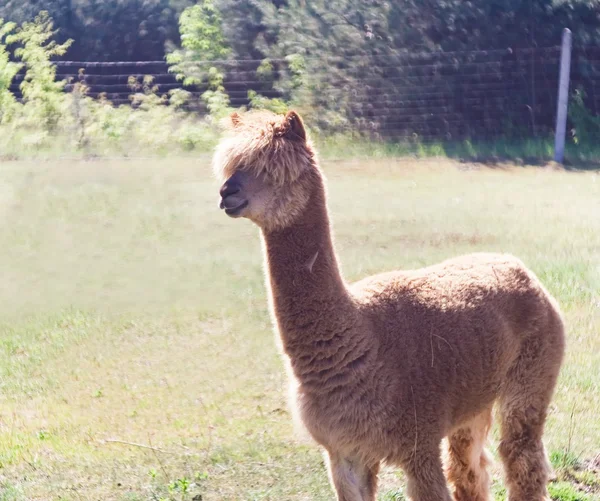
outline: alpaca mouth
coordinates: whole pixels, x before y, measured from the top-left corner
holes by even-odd
[[[236,206],[232,207],[227,207],[224,202],[225,201],[221,201],[221,208],[224,209],[226,214],[230,216],[235,216],[239,215],[241,211],[247,207],[249,203],[246,199]]]

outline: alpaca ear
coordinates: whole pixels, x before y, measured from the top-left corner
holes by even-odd
[[[285,119],[288,124],[288,129],[286,135],[289,139],[296,140],[304,142],[306,141],[306,133],[303,122],[300,116],[294,111],[289,111],[286,115]]]
[[[230,119],[233,126],[235,128],[240,126],[242,122],[242,118],[240,114],[238,112],[234,112],[230,115]]]

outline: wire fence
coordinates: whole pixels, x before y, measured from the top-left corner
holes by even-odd
[[[555,124],[560,54],[560,46],[545,48],[403,55],[393,58],[374,56],[345,59],[332,57],[322,65],[333,70],[310,89],[315,105],[334,109],[343,105],[353,127],[388,138],[429,140],[469,138],[495,138],[505,135],[533,136],[550,135]],[[194,86],[186,87],[170,72],[165,61],[125,62],[94,62],[56,61],[57,77],[68,81],[67,92],[78,81],[86,82],[91,97],[104,96],[116,105],[129,103],[134,91],[129,83],[132,76],[140,84],[146,75],[150,77],[160,94],[184,87],[196,99],[207,89]],[[233,107],[249,106],[249,90],[268,98],[286,97],[285,84],[290,75],[287,60],[272,60],[273,71],[267,77],[257,72],[261,61],[256,60],[218,61],[224,70],[224,86]],[[571,91],[582,88],[586,94],[586,107],[593,114],[600,115],[600,47],[573,47],[571,72]],[[17,95],[25,74],[20,72],[13,83],[12,91]],[[349,67],[353,68],[351,72],[338,70]]]

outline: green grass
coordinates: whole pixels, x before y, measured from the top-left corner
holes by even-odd
[[[342,135],[327,137],[318,141],[318,145],[324,157],[333,159],[362,158],[396,158],[400,157],[423,158],[439,157],[471,162],[481,162],[494,165],[509,162],[516,165],[542,165],[552,161],[554,157],[554,138],[541,137],[520,139],[499,138],[491,140],[454,140],[444,141],[438,140],[423,142],[416,136],[414,140],[400,141],[367,141],[363,139]],[[596,145],[567,143],[565,154],[565,164],[580,169],[598,169],[600,165],[600,147]]]
[[[566,482],[558,482],[550,485],[549,491],[552,498],[562,501],[589,501],[593,498],[585,493],[580,491],[575,488],[570,484]]]
[[[546,165],[554,160],[554,138],[546,137],[480,139],[448,140],[434,140],[424,141],[416,136],[411,140],[372,140],[352,134],[331,135],[320,138],[314,134],[321,157],[329,160],[364,159],[396,159],[400,157],[423,159],[440,158],[457,160],[463,162],[477,162],[493,165]],[[0,161],[60,160],[66,158],[73,161],[121,156],[140,159],[149,156],[157,159],[171,157],[174,153],[180,158],[196,158],[200,152],[213,148],[218,140],[218,134],[212,129],[187,129],[183,126],[182,131],[174,134],[170,142],[161,136],[161,141],[147,140],[147,131],[142,134],[144,141],[133,141],[127,136],[112,144],[105,144],[101,141],[92,141],[85,151],[78,148],[70,135],[59,135],[45,140],[44,145],[28,144],[37,135],[25,134],[0,146]],[[596,170],[600,169],[600,146],[596,144],[578,144],[567,142],[565,153],[565,165],[570,168]]]
[[[0,169],[0,473],[0,501],[101,499],[118,501],[183,500],[333,500],[320,451],[293,424],[286,402],[286,382],[267,311],[258,231],[250,223],[230,220],[217,210],[217,187],[212,179],[207,158],[147,161],[4,163]],[[550,413],[545,440],[559,478],[552,486],[553,499],[600,501],[600,442],[600,176],[593,172],[568,172],[531,167],[494,169],[434,158],[418,160],[385,158],[377,161],[325,162],[338,248],[345,276],[353,280],[384,269],[420,267],[459,253],[479,250],[513,252],[534,270],[562,304],[568,325],[568,354]],[[386,467],[381,475],[381,501],[403,500],[403,473]],[[498,500],[505,499],[499,465],[494,466],[494,491]],[[494,428],[490,447],[495,450],[498,432]]]

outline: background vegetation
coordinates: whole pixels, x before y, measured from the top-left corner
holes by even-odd
[[[0,8],[0,17],[5,19],[0,36],[1,155],[10,157],[52,152],[89,155],[204,150],[215,141],[215,123],[233,107],[269,108],[280,112],[291,106],[300,110],[324,143],[346,147],[360,139],[378,142],[383,155],[391,143],[415,154],[459,154],[470,158],[516,156],[543,161],[551,157],[559,53],[556,49],[564,27],[571,27],[575,42],[573,96],[569,130],[570,159],[595,159],[600,125],[596,88],[600,75],[600,8],[596,2],[547,0],[475,1],[442,0],[385,2],[377,0],[294,1],[172,0],[47,0],[18,2],[10,0]],[[142,67],[131,72],[129,82],[107,87],[124,87],[129,97],[128,106],[116,106],[108,93],[90,92],[90,81],[108,81],[106,75],[73,70],[67,78],[55,66],[65,59],[83,61],[164,61],[185,89],[170,89]],[[434,89],[443,99],[419,90],[439,81]]]
[[[597,3],[588,0],[474,0],[467,2],[459,0],[399,0],[394,2],[347,0],[318,0],[307,2],[292,0],[212,0],[211,3],[226,21],[225,35],[234,57],[255,59],[272,58],[300,50],[312,55],[375,53],[388,56],[409,51],[455,51],[537,47],[556,45],[564,26],[573,29],[576,44],[595,45],[600,41],[600,16]],[[180,44],[178,20],[184,9],[198,3],[193,0],[6,0],[0,8],[0,17],[20,24],[32,20],[42,10],[47,11],[60,30],[59,43],[72,38],[75,42],[70,52],[71,60],[92,61],[163,60],[167,43]]]

